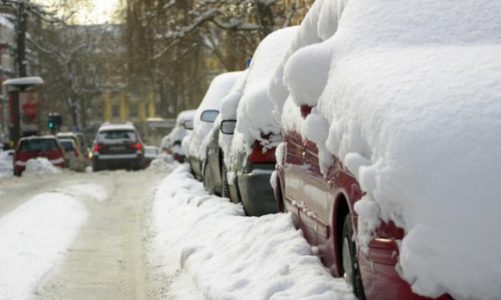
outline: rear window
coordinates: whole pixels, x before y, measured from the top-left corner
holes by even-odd
[[[103,143],[109,142],[107,143],[129,142],[133,142],[133,143],[137,141],[137,137],[135,132],[134,131],[124,130],[112,130],[108,131],[102,131],[98,133],[97,140],[98,143]]]
[[[30,140],[25,140],[21,142],[19,150],[21,152],[42,152],[58,150],[59,148],[58,144],[57,143],[54,139],[28,139]]]
[[[66,152],[67,151],[71,151],[75,150],[73,141],[71,140],[60,140],[60,142],[63,146]]]

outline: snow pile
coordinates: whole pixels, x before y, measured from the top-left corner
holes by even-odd
[[[260,43],[255,52],[248,73],[242,95],[237,108],[237,122],[231,146],[231,150],[225,158],[229,171],[233,171],[235,165],[237,164],[242,153],[250,153],[252,144],[257,140],[261,142],[265,149],[269,149],[275,147],[281,139],[280,136],[281,129],[280,124],[272,115],[273,105],[268,93],[268,86],[274,69],[287,50],[287,47],[297,33],[298,27],[289,27],[275,31],[270,34]],[[266,135],[270,135],[270,138],[262,138]]]
[[[79,229],[86,220],[86,214],[85,207],[71,197],[58,193],[45,193],[36,196],[26,203],[20,206],[14,211],[0,220],[0,234],[2,241],[0,245],[0,264],[2,268],[0,275],[0,299],[32,299],[37,286],[61,260],[74,239]]]
[[[499,233],[500,190],[497,183],[501,177],[501,169],[494,163],[501,154],[501,146],[497,137],[501,129],[501,24],[501,2],[488,0],[469,1],[397,0],[349,1],[325,1],[316,1],[305,23],[317,25],[303,28],[304,37],[311,35],[309,46],[299,48],[288,60],[283,73],[290,97],[288,102],[283,101],[289,95],[278,89],[273,93],[277,111],[285,104],[298,110],[303,103],[316,107],[304,123],[284,111],[282,118],[285,127],[302,133],[319,144],[322,157],[336,155],[358,180],[366,194],[355,208],[359,216],[359,242],[363,248],[380,222],[392,220],[407,232],[400,245],[399,270],[416,292],[433,298],[447,292],[456,298],[501,299],[501,261]],[[328,164],[328,160],[323,160],[323,171]]]
[[[166,161],[164,158],[160,157],[155,159],[149,164],[148,170],[150,170],[162,172],[170,170],[170,167],[171,169],[173,163],[175,164],[175,162],[170,162]]]
[[[289,214],[278,214],[257,218],[243,216],[242,206],[231,203],[226,199],[208,195],[201,183],[193,179],[186,165],[179,167],[161,183],[155,197],[153,212],[154,237],[152,243],[154,254],[152,260],[157,265],[161,262],[163,272],[168,278],[169,286],[166,297],[176,299],[348,299],[354,299],[350,288],[343,279],[334,279],[322,265],[302,236],[300,231],[295,230]],[[186,290],[190,290],[191,294],[187,295]]]
[[[206,147],[209,141],[208,133],[209,133],[214,123],[205,122],[200,119],[203,111],[208,110],[220,110],[221,101],[230,91],[236,81],[245,72],[231,72],[219,75],[213,79],[201,103],[195,113],[194,118],[194,129],[188,137],[187,144],[188,142],[188,152],[190,156],[203,160],[206,154]]]
[[[11,176],[13,173],[13,163],[12,158],[7,151],[0,151],[0,177]]]
[[[39,157],[37,158],[28,160],[26,164],[26,168],[24,172],[23,171],[23,175],[35,175],[52,174],[56,174],[61,173],[61,169],[57,167],[54,166],[47,158]]]

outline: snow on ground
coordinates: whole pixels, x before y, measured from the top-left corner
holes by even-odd
[[[28,160],[26,164],[26,168],[24,172],[23,171],[23,175],[34,175],[53,174],[57,174],[62,172],[63,171],[59,168],[54,166],[47,158],[39,157],[37,158]]]
[[[187,165],[181,165],[159,184],[153,204],[153,238],[151,242],[152,252],[151,260],[153,265],[161,266],[161,270],[168,279],[169,285],[166,296],[176,299],[334,299],[354,299],[350,287],[341,279],[334,279],[322,265],[302,236],[300,231],[296,230],[289,215],[285,214],[275,214],[257,218],[244,216],[242,206],[231,203],[227,199],[209,195],[200,182],[194,180]]]
[[[0,220],[0,265],[2,269],[0,273],[0,299],[29,299],[34,297],[33,293],[38,285],[46,276],[61,261],[80,228],[86,220],[86,210],[77,200],[70,196],[59,193],[44,193],[36,196],[26,203],[20,206],[14,211]]]
[[[13,172],[13,166],[12,157],[8,155],[8,151],[0,151],[0,177],[12,176]]]
[[[108,193],[106,189],[102,186],[97,184],[87,183],[81,183],[79,184],[74,184],[64,188],[60,190],[67,194],[69,194],[78,197],[84,196],[89,197],[101,202],[108,198]]]

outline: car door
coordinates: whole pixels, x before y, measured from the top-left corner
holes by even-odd
[[[294,208],[293,214],[299,215],[299,210],[303,204],[303,191],[302,168],[304,160],[303,157],[303,153],[302,138],[300,134],[296,132],[288,132],[284,138],[284,163],[283,170],[285,179],[283,184],[284,188],[283,194],[286,202],[287,200]]]
[[[328,236],[328,220],[329,216],[328,189],[328,184],[321,171],[319,161],[319,153],[317,145],[313,142],[305,140],[303,144],[303,153],[304,159],[302,177],[304,183],[303,186],[303,206],[300,215],[301,221],[308,226],[315,237],[316,240],[325,240]]]

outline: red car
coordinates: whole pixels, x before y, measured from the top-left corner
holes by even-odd
[[[18,142],[14,156],[13,163],[14,161],[14,176],[21,176],[22,172],[25,170],[27,161],[33,159],[40,157],[45,157],[56,167],[65,168],[64,152],[63,148],[54,136],[33,136],[31,137],[21,138]]]
[[[318,248],[321,259],[335,277],[343,277],[352,284],[355,295],[360,299],[427,299],[412,292],[410,285],[399,276],[396,270],[399,255],[397,242],[403,238],[405,232],[391,223],[381,225],[369,246],[368,256],[359,250],[353,238],[357,228],[357,216],[353,206],[364,194],[358,181],[336,157],[325,178],[320,171],[317,146],[314,142],[303,139],[297,131],[284,132],[284,147],[283,160],[277,164],[277,180],[274,191],[279,211],[291,211],[296,226],[302,229],[308,242]],[[304,106],[300,108],[302,116],[306,117],[312,109]],[[439,299],[451,299],[447,294]]]

